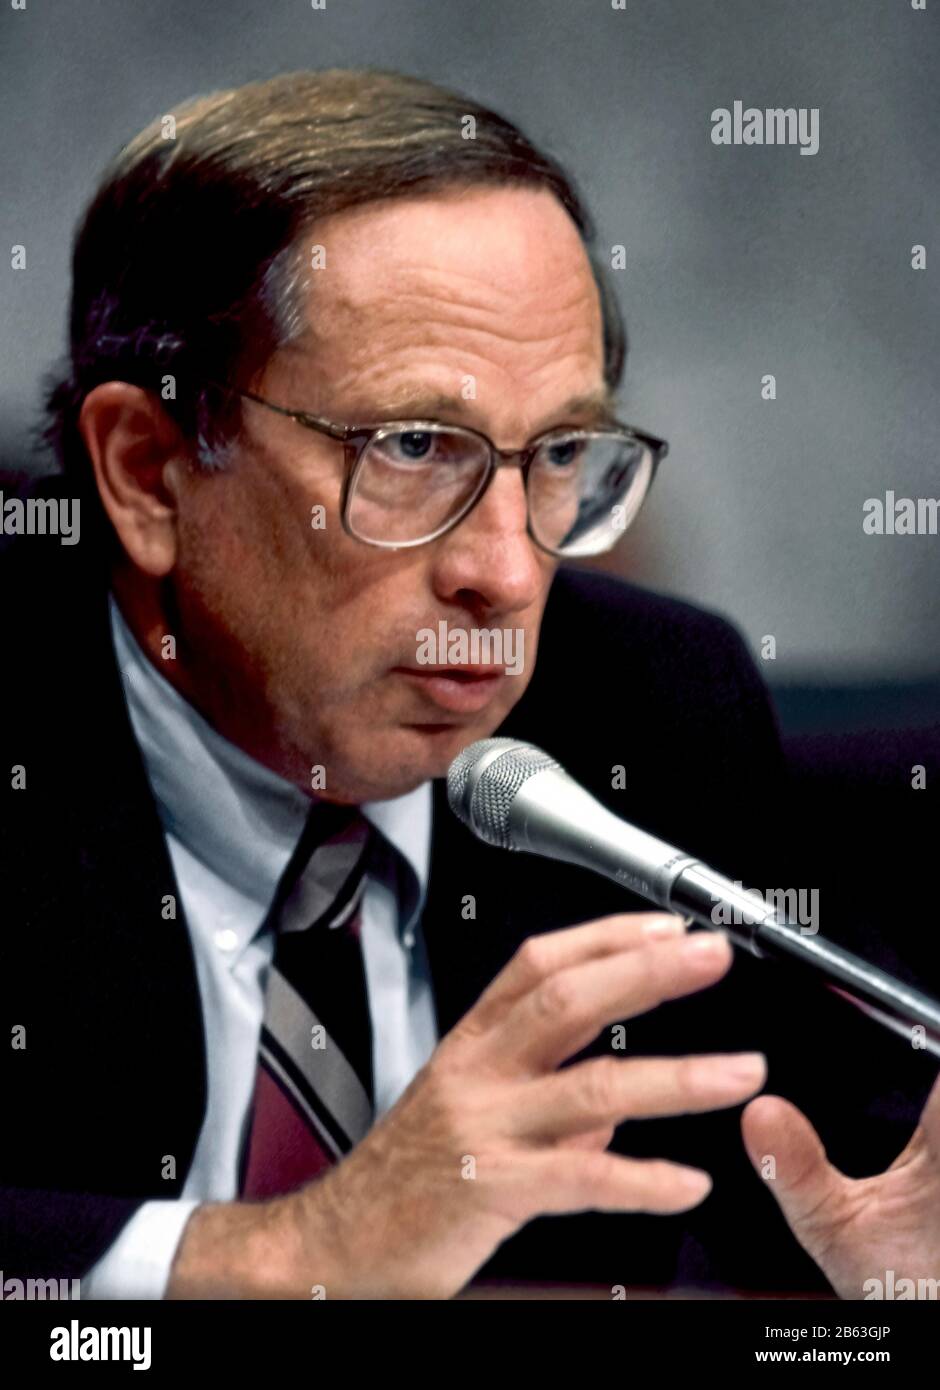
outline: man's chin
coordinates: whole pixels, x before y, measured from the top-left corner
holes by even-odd
[[[468,724],[427,722],[399,725],[397,737],[388,739],[385,766],[389,782],[398,782],[403,792],[390,792],[390,796],[400,794],[428,780],[445,777],[454,758],[465,748],[475,741],[489,736],[495,726],[491,721]]]
[[[460,725],[428,722],[402,726],[414,751],[415,767],[421,766],[424,770],[425,779],[445,776],[453,759],[467,746],[478,739],[488,737],[491,725]]]
[[[414,790],[427,781],[445,777],[454,758],[466,747],[477,739],[488,737],[494,727],[491,722],[468,724],[429,722],[394,724],[375,736],[375,746],[357,751],[357,756],[347,759],[343,779],[343,800],[359,803],[395,799]]]

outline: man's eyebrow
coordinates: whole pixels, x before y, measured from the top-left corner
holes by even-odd
[[[440,393],[430,393],[416,388],[405,388],[372,405],[370,413],[375,419],[409,418],[418,419],[438,419],[453,415],[468,417],[474,414],[474,400]],[[543,423],[532,431],[533,437],[557,425],[588,417],[593,422],[611,421],[616,417],[617,406],[614,394],[607,386],[598,390],[574,396],[548,415]]]
[[[611,420],[616,416],[618,407],[614,392],[606,387],[597,391],[573,397],[563,405],[559,414],[563,417],[589,415],[593,419]]]

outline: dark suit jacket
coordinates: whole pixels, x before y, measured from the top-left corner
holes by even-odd
[[[73,1277],[90,1269],[144,1199],[180,1195],[206,1105],[205,1045],[198,988],[185,919],[163,920],[162,898],[178,892],[144,767],[129,722],[109,636],[105,581],[83,545],[63,548],[56,538],[25,537],[0,560],[5,665],[0,723],[0,985],[4,1034],[23,1024],[27,1047],[0,1049],[6,1124],[0,1150],[0,1267],[6,1274]],[[780,877],[793,837],[785,813],[785,785],[773,714],[754,666],[737,632],[715,616],[590,571],[560,571],[549,598],[535,677],[502,730],[543,746],[611,808],[758,888],[801,882]],[[782,968],[741,955],[720,985],[628,1023],[630,1053],[656,1055],[761,1048],[770,1058],[770,1085],[805,1108],[844,1169],[859,1174],[885,1166],[907,1140],[935,1071],[929,1060]],[[672,1157],[708,1168],[716,1187],[702,1207],[677,1217],[584,1214],[538,1219],[502,1246],[478,1277],[614,1284],[828,1290],[828,1284],[794,1241],[742,1150],[738,1108],[709,1115],[631,1122],[619,1128],[614,1147],[627,1154]],[[450,815],[442,782],[435,785],[431,878],[424,924],[441,1035],[461,1017],[527,934],[647,905],[607,881],[558,863],[485,847]],[[476,920],[461,916],[466,894],[476,897]],[[612,789],[612,768],[626,769],[626,789]],[[26,789],[12,788],[16,766],[26,768]],[[176,1159],[175,1178],[162,1177],[167,1155]],[[609,1046],[606,1033],[584,1056]]]

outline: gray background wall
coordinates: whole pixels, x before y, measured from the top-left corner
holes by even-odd
[[[776,636],[777,660],[764,668],[771,682],[922,682],[940,677],[939,536],[865,536],[861,505],[871,495],[938,496],[940,199],[940,0],[919,13],[905,0],[629,0],[623,12],[600,0],[328,0],[321,11],[300,0],[34,0],[20,13],[4,1],[0,17],[0,466],[41,467],[25,453],[42,373],[64,347],[71,231],[103,163],[147,122],[189,95],[301,67],[371,64],[402,69],[464,88],[517,121],[574,171],[597,217],[601,245],[624,244],[628,262],[617,278],[632,340],[623,416],[672,442],[647,509],[615,561],[622,573],[730,614],[756,649],[764,633]],[[820,108],[820,150],[812,158],[786,147],[716,147],[710,142],[711,111],[739,100],[746,105]],[[11,272],[8,247],[27,245],[28,271]],[[777,376],[777,401],[761,401],[762,374]],[[927,270],[910,269],[914,243],[927,245]]]

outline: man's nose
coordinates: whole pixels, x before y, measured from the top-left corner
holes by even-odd
[[[549,558],[536,547],[526,530],[527,506],[521,470],[513,465],[498,469],[482,499],[455,529],[442,538],[435,557],[434,584],[438,597],[447,602],[463,603],[491,614],[519,612],[534,603],[540,595]]]

